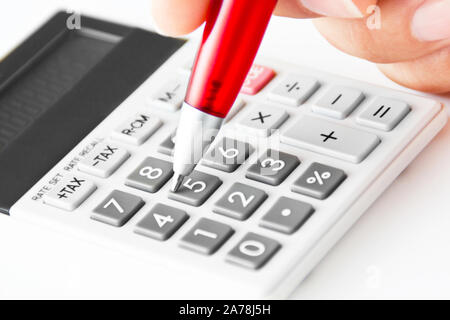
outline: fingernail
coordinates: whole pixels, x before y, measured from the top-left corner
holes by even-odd
[[[359,18],[364,17],[362,13],[354,3],[352,0],[300,0],[304,7],[313,12],[321,15],[333,17],[346,18]]]
[[[428,0],[418,8],[413,17],[411,27],[413,36],[422,41],[435,41],[450,38],[450,0]]]

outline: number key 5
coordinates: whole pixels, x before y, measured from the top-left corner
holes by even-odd
[[[194,206],[199,206],[203,204],[214,192],[222,183],[220,179],[214,176],[198,171],[194,171],[191,175],[185,178],[181,186],[177,192],[170,192],[169,197],[170,199],[178,201]]]

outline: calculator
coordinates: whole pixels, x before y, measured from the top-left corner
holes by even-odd
[[[176,291],[197,290],[207,299],[278,299],[288,297],[332,247],[446,124],[447,116],[440,103],[427,98],[385,88],[282,61],[259,54],[225,123],[194,172],[186,178],[177,192],[170,192],[174,143],[183,143],[176,133],[179,115],[198,43],[165,37],[146,31],[82,16],[80,29],[67,28],[67,13],[58,13],[5,59],[0,66],[0,210],[13,218],[43,226],[135,256],[148,264],[148,276],[162,279]],[[157,290],[161,282],[148,290]]]

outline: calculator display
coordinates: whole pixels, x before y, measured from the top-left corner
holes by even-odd
[[[58,39],[47,52],[38,57],[38,61],[24,71],[21,76],[16,79],[0,92],[0,153],[6,145],[30,125],[34,120],[51,107],[67,92],[113,48],[118,37],[107,36],[101,37],[84,31],[67,33]]]

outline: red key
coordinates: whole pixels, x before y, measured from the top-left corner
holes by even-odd
[[[254,95],[258,93],[261,89],[265,87],[270,80],[275,76],[275,72],[271,69],[265,66],[259,65],[254,64],[251,68],[242,87],[240,92],[245,94]]]

